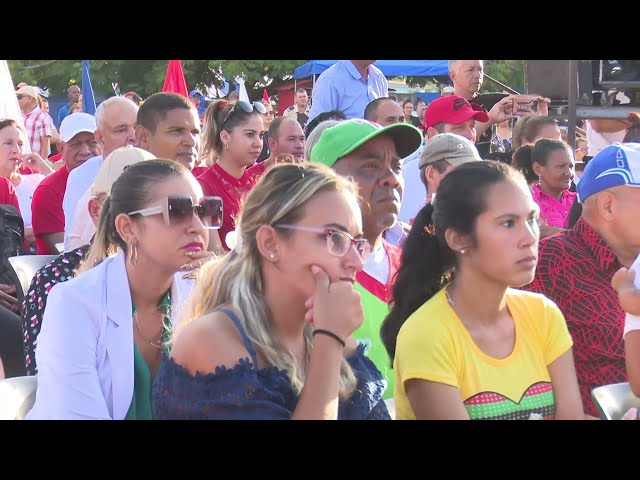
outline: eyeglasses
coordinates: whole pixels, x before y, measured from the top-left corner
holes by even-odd
[[[353,244],[362,261],[366,260],[371,251],[371,244],[364,238],[357,239],[345,232],[332,229],[327,227],[323,228],[312,227],[297,225],[279,224],[273,227],[278,228],[296,230],[323,234],[327,241],[327,247],[330,253],[338,257],[343,257],[349,250]]]
[[[266,107],[260,102],[255,101],[252,103],[245,101],[237,101],[231,108],[227,114],[222,122],[221,127],[224,127],[225,124],[236,110],[237,106],[245,112],[249,114],[253,112],[254,110],[262,114],[266,114],[267,112]]]
[[[266,110],[265,115],[274,116],[274,112],[272,111],[267,111]]]
[[[176,226],[187,223],[191,220],[194,213],[195,213],[207,229],[220,229],[222,222],[222,199],[219,197],[203,197],[197,204],[193,204],[192,198],[188,196],[169,196],[165,204],[134,211],[128,213],[128,215],[135,215],[150,216],[162,213],[166,226]]]
[[[26,95],[17,95],[17,99],[19,100],[26,97],[24,96]]]

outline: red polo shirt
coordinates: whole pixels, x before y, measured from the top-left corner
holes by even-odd
[[[226,244],[226,236],[228,232],[235,230],[236,219],[239,211],[241,202],[249,191],[253,188],[259,178],[265,171],[265,167],[263,163],[256,164],[246,170],[241,178],[236,178],[232,176],[216,163],[209,167],[206,172],[196,178],[203,189],[204,196],[218,196],[222,198],[223,204],[223,221],[219,233],[224,249],[229,250]]]
[[[36,237],[37,255],[53,254],[58,254],[57,251],[49,251],[45,243],[40,236],[44,234],[64,232],[65,221],[63,209],[62,205],[69,173],[65,165],[54,173],[48,176],[39,184],[34,193],[32,200],[32,226],[34,234]]]
[[[534,281],[524,289],[541,293],[556,303],[564,315],[574,343],[573,352],[578,380],[585,412],[590,415],[600,416],[591,396],[591,390],[598,386],[627,381],[624,353],[623,332],[625,313],[620,306],[617,295],[611,285],[612,276],[621,266],[614,253],[604,240],[584,219],[580,218],[573,229],[542,239],[539,248],[539,260]]]

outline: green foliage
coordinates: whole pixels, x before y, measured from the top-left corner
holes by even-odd
[[[264,87],[275,87],[292,79],[293,70],[308,60],[183,60],[182,63],[189,89],[211,85],[222,86],[223,76],[232,81],[237,76],[243,76],[249,93],[255,88],[254,96],[259,97]],[[161,90],[168,64],[168,60],[90,60],[90,71],[92,86],[97,96],[113,94],[112,83],[117,83],[121,93],[134,90],[144,97]],[[8,62],[14,85],[23,82],[49,89],[52,96],[63,95],[70,84],[81,84],[81,60],[10,60]]]
[[[521,93],[524,92],[524,60],[486,60],[484,64],[485,73],[496,80]],[[485,79],[481,92],[491,92],[500,91],[499,87],[493,83]]]

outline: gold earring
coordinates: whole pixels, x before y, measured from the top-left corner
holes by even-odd
[[[130,244],[129,246],[128,244],[128,254],[129,262],[132,268],[135,268],[137,263],[137,249],[135,245],[134,244]]]

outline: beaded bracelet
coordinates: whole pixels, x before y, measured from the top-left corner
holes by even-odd
[[[345,341],[340,338],[339,336],[332,332],[328,330],[320,329],[315,329],[313,332],[313,337],[317,334],[322,334],[330,337],[336,340],[344,348],[346,345]]]

